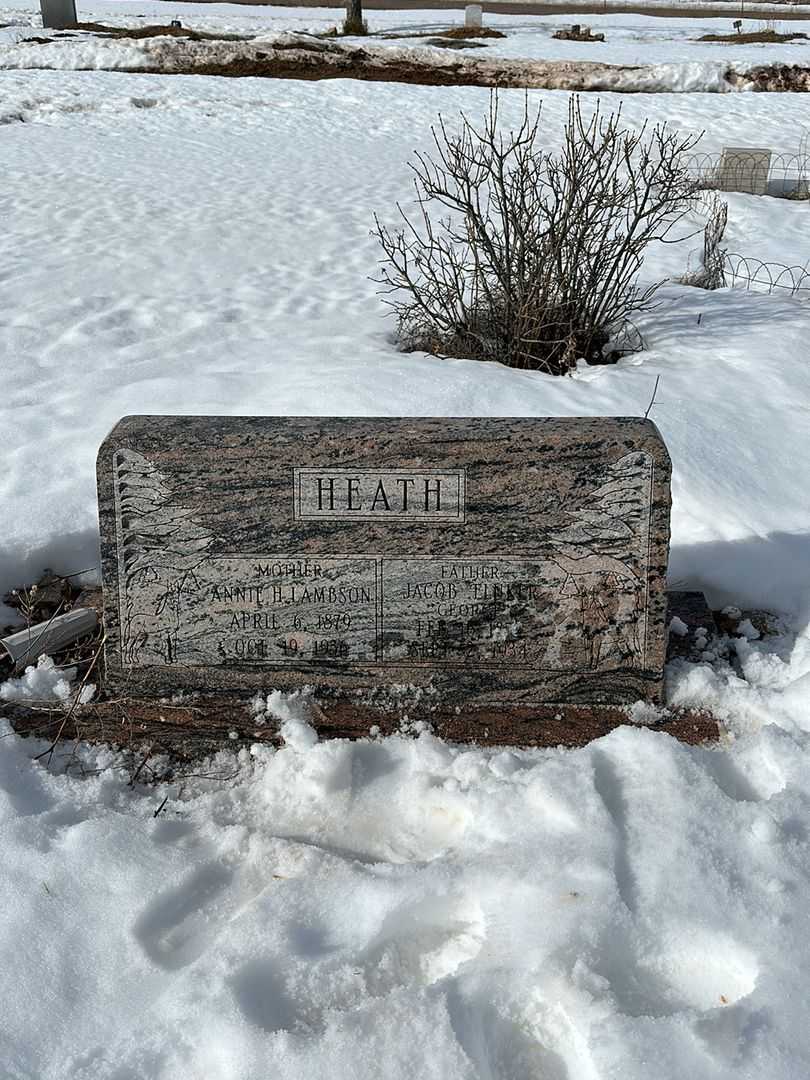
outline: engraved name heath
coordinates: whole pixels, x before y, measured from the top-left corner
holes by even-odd
[[[294,504],[296,520],[307,520],[329,518],[361,519],[428,518],[435,522],[460,522],[464,520],[465,506],[465,476],[463,470],[368,470],[299,468],[294,470]]]

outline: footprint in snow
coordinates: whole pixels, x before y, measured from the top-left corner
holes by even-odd
[[[477,905],[460,903],[457,898],[433,897],[390,913],[367,948],[357,958],[343,958],[336,962],[321,932],[302,939],[300,926],[297,931],[299,949],[311,960],[298,975],[282,972],[273,957],[256,957],[231,976],[230,983],[236,1004],[249,1022],[267,1031],[322,1030],[330,1016],[351,1011],[370,998],[382,998],[399,989],[420,989],[451,976],[480,951],[485,937],[483,919]]]
[[[457,898],[431,897],[418,904],[396,910],[386,917],[378,933],[362,955],[360,965],[369,993],[375,996],[381,996],[400,986],[414,985],[429,986],[451,975],[480,952],[485,938],[483,915],[477,905],[459,902]]]
[[[629,1016],[665,1017],[691,1011],[704,1012],[734,1004],[750,994],[755,988],[758,976],[758,965],[752,953],[723,932],[698,929],[691,926],[663,927],[655,948],[640,949],[638,944],[625,929],[614,927],[603,943],[602,957],[593,969],[605,979],[620,1011]]]
[[[284,1030],[294,1030],[302,1019],[295,1001],[288,993],[283,980],[269,961],[263,958],[258,958],[251,961],[234,974],[230,981],[234,997],[243,1015],[249,1022],[265,1031],[272,1033]]]
[[[166,970],[176,970],[192,962],[203,953],[215,936],[215,927],[210,918],[211,911],[216,909],[218,899],[233,881],[233,871],[223,863],[211,862],[198,868],[180,886],[165,893],[149,905],[137,920],[133,930],[138,941],[152,961]]]

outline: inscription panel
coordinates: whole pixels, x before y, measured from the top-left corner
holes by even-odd
[[[470,560],[383,559],[381,576],[383,597],[379,654],[385,662],[477,666],[540,668],[549,671],[596,672],[644,662],[644,643],[637,616],[645,601],[646,564],[635,568],[609,556],[573,558],[559,552],[545,559],[497,557]]]
[[[364,663],[376,661],[378,637],[377,561],[373,559],[348,556],[298,558],[289,556],[213,557],[184,568],[179,575],[164,561],[165,573],[155,574],[152,568],[135,568],[127,577],[121,605],[122,659],[126,667],[161,666],[295,665],[302,663]]]
[[[372,558],[343,555],[312,558],[291,556],[211,557],[177,571],[168,552],[160,574],[152,567],[130,567],[121,601],[122,661],[128,667],[171,665],[206,666],[339,663],[524,667],[560,671],[600,671],[644,661],[644,645],[636,617],[644,601],[645,575],[610,557],[573,559],[560,554],[542,560],[493,556],[480,559]]]

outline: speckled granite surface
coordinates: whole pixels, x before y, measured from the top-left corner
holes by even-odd
[[[98,469],[108,684],[124,692],[163,695],[179,690],[221,691],[313,686],[325,698],[349,694],[367,702],[405,694],[449,707],[496,707],[559,702],[621,704],[640,699],[660,700],[664,655],[671,463],[653,422],[632,418],[459,418],[125,417],[100,447]]]

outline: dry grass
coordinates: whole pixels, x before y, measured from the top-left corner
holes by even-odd
[[[202,62],[173,70],[175,74],[197,74],[230,77],[251,77],[288,78],[302,80],[340,79],[350,78],[361,81],[376,81],[439,86],[492,86],[497,80],[493,77],[488,80],[476,69],[457,64],[441,66],[425,64],[409,60],[385,60],[371,59],[359,49],[331,62],[314,51],[308,55],[285,56],[274,47],[273,53],[258,51],[251,57],[245,57],[223,62]],[[155,69],[156,73],[164,73],[164,69]],[[516,81],[514,85],[521,86],[522,82]]]
[[[473,28],[459,26],[443,30],[406,33],[398,32],[394,33],[386,32],[379,33],[372,36],[385,40],[422,40],[429,45],[440,45],[450,48],[480,48],[485,46],[477,44],[475,39],[502,39],[508,37],[504,33],[487,27]]]
[[[434,36],[453,39],[488,38],[504,38],[508,35],[500,31],[487,27],[455,27],[439,33]]]
[[[91,32],[114,38],[142,39],[165,36],[186,38],[193,41],[231,41],[248,40],[244,35],[216,33],[196,31],[186,27],[176,27],[168,25],[154,25],[131,27],[115,27],[93,22],[81,22],[71,29]]]
[[[729,44],[777,43],[787,42],[797,39],[808,39],[808,34],[799,32],[793,33],[780,33],[771,29],[767,29],[748,33],[718,34],[709,34],[701,36],[698,40],[702,42],[711,42]]]

